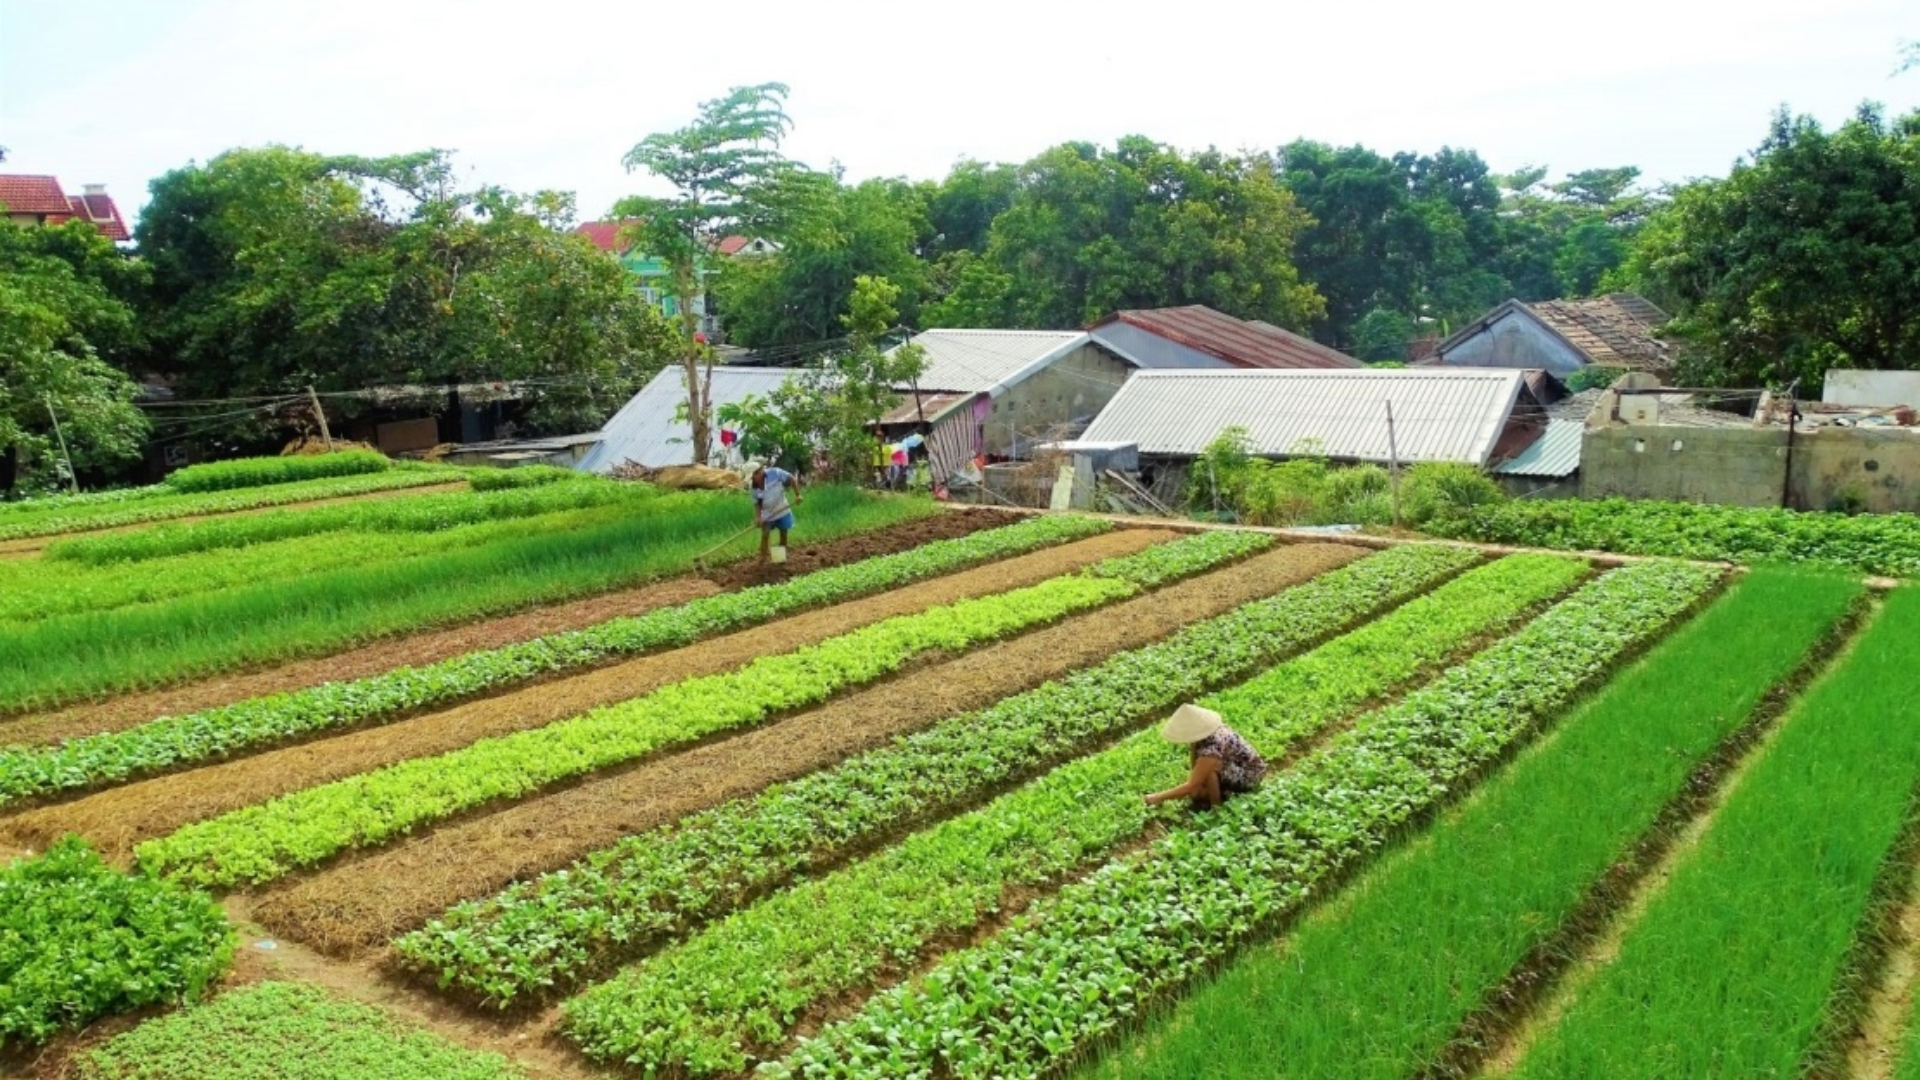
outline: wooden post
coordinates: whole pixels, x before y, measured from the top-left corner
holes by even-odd
[[[1387,430],[1389,445],[1389,467],[1393,525],[1396,529],[1401,528],[1400,477],[1395,428],[1390,399],[1385,402]]]
[[[77,477],[54,407],[52,398],[50,394],[44,394],[43,399],[47,408],[69,477],[70,487],[74,494],[78,494]]]
[[[1792,472],[1794,452],[1795,434],[1799,412],[1797,402],[1797,378],[1789,384],[1787,391],[1788,403],[1787,415],[1788,429],[1785,451],[1785,466],[1780,504],[1781,508],[1790,509]]]
[[[309,385],[307,391],[314,415],[320,428],[327,449],[330,453],[334,448],[328,423],[314,387]]]

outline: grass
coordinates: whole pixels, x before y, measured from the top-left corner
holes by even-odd
[[[1799,701],[1776,738],[1750,767],[1704,834],[1622,940],[1617,960],[1600,972],[1518,1067],[1518,1077],[1798,1077],[1815,1063],[1835,1009],[1848,1008],[1843,972],[1870,920],[1863,921],[1892,848],[1907,824],[1920,763],[1920,705],[1911,678],[1920,663],[1920,588],[1897,589],[1837,667]]]
[[[1281,948],[1248,954],[1178,1006],[1168,1020],[1081,1073],[1086,1078],[1287,1077],[1400,1079],[1432,1068],[1467,1016],[1484,1007],[1511,971],[1551,940],[1597,884],[1688,786],[1688,778],[1840,621],[1863,590],[1843,579],[1771,571],[1754,573],[1565,721],[1543,745],[1515,762],[1420,840],[1360,878],[1346,899],[1314,914]]]
[[[740,529],[747,515],[738,496],[685,493],[646,501],[633,515],[588,529],[518,538],[424,560],[370,567],[346,567],[292,581],[275,581],[114,612],[91,612],[0,629],[0,713],[51,707],[91,696],[170,683],[247,666],[324,654],[379,637],[599,592],[688,570],[695,556]],[[828,487],[810,491],[801,537],[824,537],[878,527],[931,512],[931,504]],[[750,548],[744,536],[725,549],[736,557]]]
[[[368,1080],[525,1080],[500,1056],[467,1050],[429,1033],[404,1025],[378,1009],[336,998],[314,986],[284,982],[266,982],[225,993],[208,1004],[150,1022],[114,1038],[87,1056],[79,1071],[83,1080]]]

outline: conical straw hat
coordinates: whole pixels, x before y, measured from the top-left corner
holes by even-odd
[[[1182,704],[1164,723],[1160,733],[1171,742],[1181,744],[1195,743],[1209,736],[1224,726],[1223,720],[1217,712],[1191,704]]]

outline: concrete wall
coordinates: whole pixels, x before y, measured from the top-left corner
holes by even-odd
[[[1542,368],[1557,376],[1563,377],[1586,366],[1585,357],[1528,316],[1513,311],[1449,350],[1443,356],[1443,363],[1452,366],[1514,368]]]
[[[1014,385],[994,401],[984,425],[983,446],[985,454],[1026,458],[1033,444],[1076,435],[1110,401],[1133,368],[1089,342],[1059,359],[1045,369]]]
[[[1616,426],[1588,430],[1584,438],[1580,474],[1580,496],[1589,499],[1615,496],[1763,507],[1780,506],[1784,487],[1791,507],[1810,510],[1857,509],[1873,512],[1920,512],[1920,434],[1905,430],[1824,429],[1795,435],[1791,487],[1787,487],[1787,433],[1784,428],[1720,429]]]
[[[1877,371],[1846,369],[1834,369],[1827,371],[1823,385],[1822,401],[1827,403],[1862,406],[1890,407],[1901,405],[1920,406],[1920,371]]]

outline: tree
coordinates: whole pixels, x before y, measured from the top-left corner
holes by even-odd
[[[1890,123],[1875,106],[1863,106],[1855,117],[1829,132],[1813,119],[1778,112],[1763,143],[1725,179],[1696,182],[1675,192],[1671,204],[1650,219],[1633,254],[1633,271],[1656,299],[1676,315],[1667,331],[1690,344],[1681,375],[1698,384],[1746,386],[1800,380],[1802,394],[1815,394],[1829,367],[1892,369],[1920,366],[1920,314],[1913,305],[1914,283],[1920,280],[1920,111]]]
[[[668,267],[682,329],[680,360],[686,380],[693,456],[695,461],[706,461],[711,447],[710,416],[712,353],[698,338],[694,300],[699,291],[700,265],[723,236],[732,233],[778,236],[786,232],[807,185],[784,183],[802,170],[777,150],[793,123],[784,110],[789,87],[773,82],[734,88],[722,97],[701,103],[696,120],[677,130],[648,135],[622,159],[627,171],[644,170],[670,184],[676,193],[669,197],[631,196],[615,205],[615,216],[638,221],[634,234],[641,247]]]

